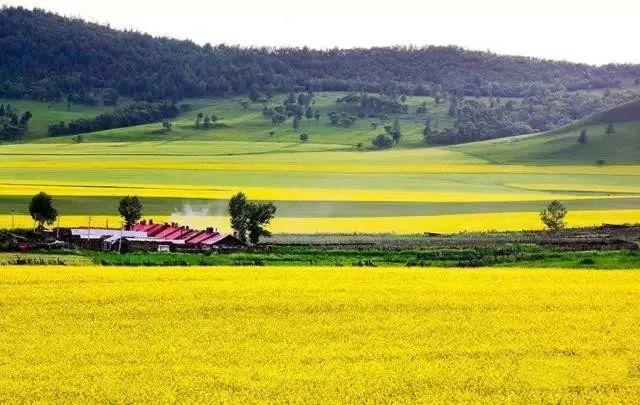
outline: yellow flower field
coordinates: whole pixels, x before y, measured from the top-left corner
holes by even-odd
[[[164,197],[202,199],[228,199],[241,190],[250,198],[260,200],[283,201],[374,201],[397,202],[488,202],[511,201],[547,201],[551,199],[591,199],[595,196],[584,196],[559,193],[529,192],[477,192],[407,191],[395,189],[358,189],[312,188],[254,187],[233,187],[219,186],[207,187],[184,185],[175,186],[152,184],[71,183],[61,184],[33,181],[0,183],[0,196],[31,196],[43,190],[52,195],[69,196],[113,196],[136,195],[140,197]]]
[[[0,402],[126,403],[256,403],[434,403],[468,402],[503,403],[635,403],[640,393],[640,271],[613,271],[510,269],[457,270],[388,268],[155,268],[25,267],[0,268]]]
[[[121,157],[114,159],[108,155],[86,156],[72,156],[68,161],[63,154],[55,158],[39,158],[35,160],[0,161],[0,168],[50,169],[54,168],[74,170],[83,169],[166,169],[220,171],[265,172],[352,173],[380,173],[435,174],[556,174],[577,175],[581,174],[622,175],[640,176],[640,166],[623,165],[599,166],[547,166],[491,164],[487,163],[409,163],[395,162],[391,163],[371,161],[335,162],[326,162],[320,159],[327,156],[319,155],[318,160],[309,162],[304,159],[306,154],[301,154],[290,160],[268,157],[275,161],[258,162],[245,160],[244,157],[221,158],[215,157],[223,162],[189,161],[182,157],[176,158],[157,156],[152,158],[131,156]],[[346,159],[352,158],[353,154],[343,153]],[[341,156],[341,152],[336,152],[334,156]]]
[[[461,214],[426,216],[353,217],[318,217],[314,218],[276,217],[269,228],[272,232],[279,233],[393,233],[405,234],[429,232],[447,233],[486,231],[492,230],[501,231],[535,230],[542,228],[538,212],[504,212],[498,213]],[[568,226],[593,226],[605,223],[615,224],[640,223],[640,209],[636,210],[618,210],[572,211],[567,215]],[[199,228],[213,226],[226,232],[230,231],[229,226],[229,218],[224,216],[205,216],[199,217],[175,215],[171,216],[158,216],[151,218],[157,221],[173,221]],[[62,215],[60,219],[60,227],[87,226],[89,220],[87,215]],[[93,227],[120,226],[122,219],[117,216],[91,215]],[[16,227],[33,227],[33,220],[27,215],[16,215],[14,219]],[[0,228],[10,228],[12,219],[10,215],[0,215]]]
[[[615,193],[640,194],[640,185],[632,186],[628,186],[612,184],[590,184],[568,183],[509,183],[504,186],[517,188],[532,191],[557,191],[566,192],[570,191],[587,192]]]

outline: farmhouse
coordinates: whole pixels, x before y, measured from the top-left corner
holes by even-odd
[[[155,223],[151,220],[147,222],[143,220],[130,230],[103,228],[80,228],[68,230],[67,239],[69,245],[95,250],[133,252],[138,251],[158,251],[167,252],[184,251],[201,252],[237,250],[246,247],[246,244],[232,235],[220,233],[212,227],[202,230],[192,229],[188,226],[181,226],[176,223]]]

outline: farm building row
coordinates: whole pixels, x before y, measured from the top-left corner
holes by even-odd
[[[188,226],[181,226],[176,223],[155,223],[151,221],[142,221],[129,230],[105,228],[82,228],[68,229],[62,237],[71,245],[75,247],[96,250],[129,252],[142,251],[158,251],[165,252],[188,251],[196,251],[207,252],[217,250],[235,250],[247,247],[245,243],[232,235],[221,233],[211,227],[204,230],[192,229]]]

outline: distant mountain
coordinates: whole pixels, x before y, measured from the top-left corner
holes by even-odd
[[[611,87],[640,78],[640,65],[610,65],[598,67],[588,65],[500,55],[451,47],[408,48],[404,47],[340,50],[242,48],[222,45],[214,46],[198,46],[192,42],[161,38],[130,31],[121,31],[76,19],[67,18],[41,10],[5,7],[0,13],[0,96],[16,98],[27,97],[43,100],[58,100],[67,97],[72,101],[92,104],[101,99],[111,100],[119,95],[148,100],[249,93],[257,99],[271,92],[301,89],[350,91],[359,90],[395,95],[404,94],[426,95],[449,92],[468,95],[525,96],[539,93],[547,88],[563,88],[571,91]]]

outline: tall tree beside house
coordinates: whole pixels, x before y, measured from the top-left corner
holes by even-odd
[[[136,196],[126,196],[120,201],[119,208],[119,213],[123,218],[127,229],[131,229],[142,217],[143,206],[138,197]]]
[[[241,192],[239,192],[230,199],[228,207],[228,212],[230,216],[230,223],[236,237],[246,243],[246,236],[248,225],[248,208],[247,210],[248,200],[245,194]]]
[[[272,203],[259,203],[249,202],[245,194],[240,192],[231,198],[229,202],[228,211],[232,228],[236,237],[245,242],[247,241],[247,236],[252,245],[259,242],[260,237],[270,235],[270,233],[266,228],[275,214],[277,209]]]
[[[261,204],[255,203],[250,203],[248,207],[249,211],[248,215],[249,221],[248,223],[249,239],[252,244],[256,244],[262,236],[269,236],[272,234],[266,229],[266,225],[268,225],[275,215],[277,209],[273,203],[265,203]]]
[[[52,197],[42,191],[33,197],[29,205],[29,211],[33,220],[37,222],[37,229],[43,229],[45,224],[50,225],[54,223],[58,216],[57,210],[54,207]]]

